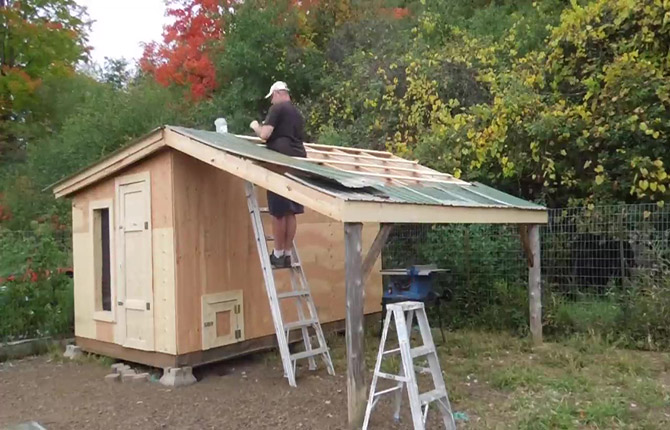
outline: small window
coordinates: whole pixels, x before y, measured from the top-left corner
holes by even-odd
[[[93,210],[93,228],[94,257],[95,277],[96,299],[96,311],[112,311],[111,285],[111,264],[110,229],[110,212],[109,208],[99,208]]]

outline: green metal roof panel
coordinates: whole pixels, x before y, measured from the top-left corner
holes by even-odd
[[[207,145],[242,157],[292,168],[294,173],[286,175],[304,184],[347,201],[364,201],[447,206],[458,207],[516,208],[530,210],[547,210],[543,207],[479,183],[432,183],[428,185],[418,185],[414,184],[400,185],[376,179],[291,157],[268,149],[262,145],[252,143],[233,135],[201,130],[169,126],[171,130]]]
[[[307,173],[334,180],[343,185],[352,188],[360,188],[381,183],[381,181],[360,175],[305,161],[270,150],[263,145],[254,144],[231,134],[192,129],[182,127],[168,126],[171,130],[207,145],[242,157],[284,166]]]

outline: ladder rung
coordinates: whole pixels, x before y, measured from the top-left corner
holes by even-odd
[[[423,345],[423,346],[411,349],[411,358],[415,358],[427,355],[432,353],[436,351],[435,350],[434,346],[430,345]]]
[[[293,361],[318,355],[323,354],[327,352],[327,348],[323,347],[319,347],[321,348],[313,349],[308,351],[304,351],[299,353],[293,354],[290,356]]]
[[[382,372],[377,372],[376,375],[381,378],[393,380],[399,382],[407,382],[408,378],[402,376],[390,374]]]
[[[404,386],[400,385],[397,385],[397,386],[387,389],[380,391],[374,394],[374,397],[377,397],[391,392],[396,391],[402,388]]]
[[[395,348],[397,349],[394,349],[386,351],[383,352],[383,355],[387,355],[391,354],[398,353],[400,352],[400,348]]]
[[[303,290],[301,291],[294,291],[283,293],[278,293],[277,297],[280,299],[295,297],[304,296],[309,296],[310,292],[307,290]]]
[[[424,405],[441,398],[446,397],[446,392],[443,390],[438,389],[434,389],[434,390],[424,393],[419,396],[419,398],[421,405]]]
[[[271,269],[275,270],[292,269],[300,268],[301,267],[300,264],[296,263],[292,263],[290,267],[274,267]]]
[[[310,320],[305,320],[288,323],[284,324],[284,330],[286,331],[298,328],[308,327],[313,325],[319,322],[315,319],[308,319]]]

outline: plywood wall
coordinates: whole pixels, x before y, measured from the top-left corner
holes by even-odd
[[[202,350],[201,295],[243,289],[245,337],[249,339],[275,334],[255,243],[242,180],[183,154],[175,153],[173,165],[174,173],[174,218],[176,238],[176,264],[177,352],[181,354]],[[343,225],[309,210],[298,218],[298,232],[296,240],[319,314],[322,323],[345,319],[344,255]],[[379,312],[382,291],[379,261],[366,286],[366,313]],[[369,247],[378,231],[378,224],[364,226],[364,248]],[[277,278],[279,290],[290,288],[287,271],[280,271]],[[282,308],[288,318],[295,318],[294,306],[287,307],[288,303]],[[259,197],[264,201],[265,190],[259,190]],[[266,233],[271,233],[268,221]]]
[[[116,210],[118,206],[115,194],[115,177],[144,172],[149,172],[151,182],[154,311],[155,331],[154,335],[156,351],[176,354],[174,251],[174,226],[172,202],[172,152],[165,151],[134,165],[120,173],[83,190],[75,195],[72,202],[75,311],[75,336],[113,343],[117,343],[116,322],[95,320],[95,303],[92,231],[89,218],[90,212],[90,203],[101,200],[112,200],[112,208],[110,216],[116,226]],[[112,252],[112,289],[117,288],[114,284],[116,267],[115,252],[115,236],[113,233],[110,245]],[[113,301],[113,309],[118,305]]]

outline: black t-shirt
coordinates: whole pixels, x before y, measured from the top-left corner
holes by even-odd
[[[273,131],[266,144],[269,149],[291,156],[306,157],[306,152],[304,146],[304,120],[298,109],[289,101],[285,101],[271,106],[264,122],[265,125],[270,125],[274,127]]]

